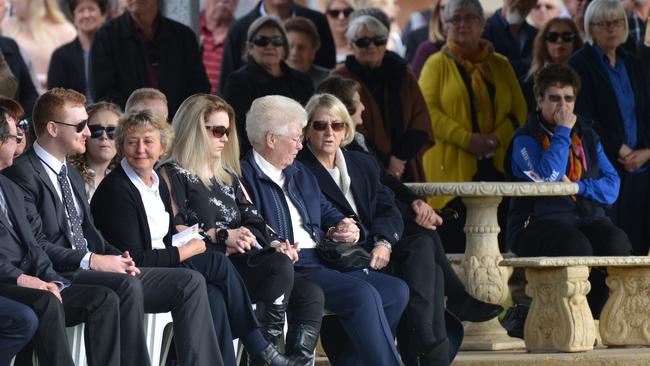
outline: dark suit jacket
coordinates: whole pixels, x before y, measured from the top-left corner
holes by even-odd
[[[0,36],[0,49],[10,69],[18,81],[18,87],[15,99],[19,102],[24,109],[26,116],[31,117],[31,116],[35,102],[38,97],[38,94],[30,76],[29,71],[21,55],[17,44],[13,39],[2,36]]]
[[[616,96],[608,76],[602,66],[596,52],[590,44],[585,44],[583,48],[577,51],[569,60],[569,64],[580,76],[582,85],[576,101],[575,112],[594,122],[594,128],[600,137],[605,153],[618,171],[622,171],[622,167],[617,160],[619,149],[625,141],[625,135],[624,126]],[[627,52],[620,47],[617,50],[617,55],[623,59],[634,94],[636,105],[637,127],[637,148],[650,147],[650,94],[647,78],[643,69],[644,65],[637,56]]]
[[[351,182],[351,189],[357,208],[358,214],[357,216],[348,202],[343,193],[322,164],[318,161],[309,148],[304,148],[299,154],[298,158],[316,177],[324,195],[337,209],[347,216],[356,215],[365,233],[361,236],[366,239],[362,244],[370,248],[374,245],[375,237],[379,236],[394,245],[398,242],[402,235],[404,226],[402,217],[396,204],[391,190],[380,182],[380,170],[378,164],[367,154],[351,151],[344,151],[344,155]]]
[[[27,211],[37,213],[31,217],[30,221],[32,225],[38,222],[36,218],[40,217],[44,238],[37,238],[52,261],[57,272],[70,272],[79,268],[80,263],[86,252],[72,249],[72,242],[70,230],[64,207],[43,165],[32,147],[15,161],[13,165],[2,172],[22,188],[25,194],[25,203],[27,207]],[[119,255],[122,253],[106,241],[95,227],[86,196],[83,179],[75,169],[68,169],[68,174],[72,190],[82,208],[83,214],[82,230],[90,251],[99,254],[110,254]]]
[[[47,81],[47,85],[48,89],[56,87],[61,87],[75,90],[83,94],[86,94],[86,84],[85,65],[83,52],[80,41],[77,37],[75,40],[56,49],[53,54],[49,65]]]
[[[165,181],[161,177],[159,190],[161,198],[170,217],[167,235],[164,240],[167,249],[161,250],[152,250],[150,230],[141,196],[136,187],[130,180],[120,164],[102,181],[92,198],[91,208],[96,225],[106,239],[117,246],[120,250],[128,251],[138,266],[147,267],[176,267],[180,262],[178,249],[171,245],[171,238],[174,233],[171,200]]]
[[[249,27],[260,15],[259,9],[261,1],[247,14],[233,23],[229,30],[227,37],[223,55],[220,80],[219,85],[219,94],[223,93],[225,84],[229,74],[240,68],[245,62],[242,58],[245,53],[245,49],[247,40],[247,32]],[[294,7],[296,16],[301,16],[310,19],[315,25],[320,37],[321,45],[315,57],[314,63],[319,66],[329,69],[333,68],[336,63],[336,50],[329,26],[325,15],[317,11],[295,4]]]
[[[52,263],[37,241],[32,230],[36,232],[40,231],[40,225],[37,219],[33,227],[27,219],[28,214],[25,208],[24,192],[7,178],[0,175],[0,184],[5,197],[11,221],[11,225],[4,215],[0,213],[0,283],[16,284],[17,279],[21,274],[25,274],[37,277],[46,282],[58,281],[66,284],[69,282],[54,271]]]
[[[95,34],[91,51],[91,72],[96,100],[108,100],[124,107],[126,100],[135,89],[152,86],[146,70],[145,56],[156,57],[159,61],[160,89],[168,98],[169,114],[172,117],[180,105],[187,97],[197,93],[210,93],[210,85],[203,65],[196,34],[187,26],[159,15],[159,24],[150,49],[146,49],[139,37],[130,13],[126,13],[108,22]]]

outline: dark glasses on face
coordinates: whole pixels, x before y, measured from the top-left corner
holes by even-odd
[[[340,131],[344,130],[346,126],[345,122],[341,121],[313,121],[312,123],[312,127],[317,131],[325,131],[329,125],[331,127],[333,131]]]
[[[205,129],[212,133],[212,136],[216,138],[221,138],[225,135],[229,135],[230,129],[223,126],[205,126]]]
[[[550,94],[552,95],[548,95],[548,100],[556,103],[561,101],[562,100],[562,96],[558,95]],[[565,95],[564,97],[564,101],[567,103],[571,103],[575,101],[575,96],[571,95]]]
[[[253,37],[250,42],[259,47],[265,47],[270,44],[277,47],[282,46],[284,43],[284,38],[281,36],[274,36],[270,37],[264,36],[258,36],[260,35]]]
[[[16,127],[26,132],[29,128],[29,121],[26,119],[22,119],[16,123]]]
[[[24,138],[24,135],[21,133],[17,133],[16,135],[12,135],[12,134],[7,135],[8,138],[12,138],[15,139],[16,143],[19,144],[21,143]]]
[[[364,37],[355,39],[353,42],[357,47],[361,48],[365,48],[369,47],[372,42],[376,47],[385,46],[387,43],[387,37],[385,36],[377,36],[373,37]]]
[[[53,120],[50,120],[53,122],[57,124],[59,124],[67,126],[75,127],[75,129],[77,133],[81,133],[87,125],[88,121],[86,120],[83,121],[78,124],[71,124]]]
[[[556,32],[550,32],[546,34],[545,39],[547,41],[554,43],[561,39],[563,42],[568,43],[573,41],[575,36],[576,35],[572,32],[567,31],[562,33]]]
[[[342,13],[344,17],[344,18],[348,18],[350,14],[355,10],[351,8],[346,8],[344,9],[332,9],[327,11],[327,15],[328,15],[333,18],[339,18]]]
[[[102,136],[103,132],[105,132],[107,136],[107,138],[113,140],[115,135],[116,127],[112,126],[108,127],[106,127],[99,125],[90,125],[89,129],[91,133],[90,137],[94,139],[99,138]]]

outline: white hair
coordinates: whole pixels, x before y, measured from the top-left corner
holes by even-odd
[[[296,126],[303,130],[307,123],[307,114],[304,108],[296,101],[288,97],[277,95],[270,95],[255,99],[246,115],[246,131],[251,145],[255,148],[261,147],[265,142],[265,137],[267,133],[279,134],[287,134],[291,126]]]
[[[377,19],[369,15],[363,15],[358,17],[351,21],[346,31],[345,36],[348,41],[352,41],[356,39],[356,35],[362,28],[367,30],[369,32],[379,36],[388,36],[388,29]]]

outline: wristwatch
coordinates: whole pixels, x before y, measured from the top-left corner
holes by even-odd
[[[229,236],[228,230],[224,228],[220,229],[216,232],[216,238],[217,244],[227,245],[226,244],[226,242]]]

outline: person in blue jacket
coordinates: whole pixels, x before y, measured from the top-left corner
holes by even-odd
[[[531,113],[526,124],[518,129],[512,141],[510,171],[512,180],[540,182],[575,182],[579,187],[577,195],[554,197],[525,197],[513,199],[510,206],[507,237],[515,253],[520,256],[625,256],[631,254],[631,244],[626,234],[605,215],[605,207],[613,204],[618,196],[620,181],[618,174],[606,156],[597,135],[590,126],[590,122],[574,114],[575,99],[580,87],[580,76],[569,67],[561,64],[552,64],[542,68],[535,76],[534,92],[537,103],[537,110]],[[593,314],[597,318],[608,293],[604,282],[605,276],[604,270],[594,269],[590,275],[592,289],[587,297]]]

